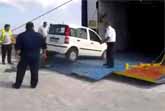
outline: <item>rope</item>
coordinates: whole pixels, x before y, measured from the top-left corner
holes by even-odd
[[[65,5],[66,5],[74,0],[70,0],[66,2],[65,2],[62,4],[44,13],[36,17],[29,21],[31,21],[31,22],[36,20],[50,13],[59,8],[64,6]],[[23,24],[11,30],[14,31],[15,31],[26,25],[26,23]]]
[[[165,49],[163,49],[163,50],[157,58],[156,56],[156,59],[151,62],[154,63],[159,60],[162,55],[164,54],[163,59],[162,57],[160,64],[162,62],[165,57],[165,53],[164,55],[165,51]]]
[[[96,15],[97,11],[97,9],[93,12],[92,16],[92,20],[93,20],[95,15]]]
[[[164,55],[160,63],[160,64],[164,64],[165,62],[165,53]]]

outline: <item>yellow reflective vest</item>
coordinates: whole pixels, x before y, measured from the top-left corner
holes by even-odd
[[[12,43],[15,43],[15,38],[14,38],[11,30],[8,31],[10,32],[6,32],[5,29],[1,29],[3,30],[0,30],[1,33],[0,38],[0,44],[2,44],[4,42],[6,38],[4,37],[6,37],[6,33],[9,33],[9,35],[11,38]]]

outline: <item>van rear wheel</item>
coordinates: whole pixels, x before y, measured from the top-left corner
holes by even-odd
[[[67,52],[66,57],[69,61],[73,62],[77,60],[78,56],[78,52],[77,49],[73,48],[71,49]]]

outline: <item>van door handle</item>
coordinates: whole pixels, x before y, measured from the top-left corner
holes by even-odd
[[[79,42],[80,42],[80,40],[76,40]]]

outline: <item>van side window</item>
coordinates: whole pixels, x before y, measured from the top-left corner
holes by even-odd
[[[95,41],[100,43],[102,41],[100,39],[93,31],[89,30],[90,38],[91,41]]]
[[[79,28],[78,30],[77,28],[78,38],[87,39],[87,30],[85,29]]]
[[[77,37],[77,30],[72,28],[70,30],[70,36],[75,37]]]

